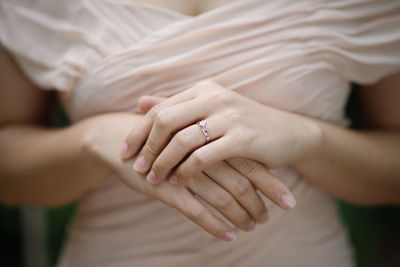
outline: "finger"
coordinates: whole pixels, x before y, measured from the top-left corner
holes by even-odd
[[[185,128],[199,120],[207,116],[210,111],[204,108],[204,100],[199,100],[197,99],[184,102],[168,108],[158,113],[156,117],[147,141],[139,153],[138,157],[143,159],[146,163],[145,166],[149,168],[142,171],[147,172],[161,151],[163,150],[170,140],[173,134],[177,131]]]
[[[145,114],[154,106],[158,104],[167,99],[166,97],[152,96],[143,96],[139,98],[138,103],[139,108],[143,114]]]
[[[198,200],[186,189],[187,194],[180,195],[175,195],[175,199],[172,205],[177,209],[185,216],[192,221],[214,236],[220,239],[227,241],[234,241],[237,237],[234,229],[233,229],[219,219],[206,207]]]
[[[155,119],[159,112],[170,106],[189,100],[195,97],[195,92],[193,92],[188,90],[169,98],[154,106],[147,112],[144,118],[144,122],[138,126],[134,127],[125,140],[125,143],[121,149],[121,155],[122,159],[129,159],[138,152],[149,135]],[[147,172],[149,166],[146,166],[146,161],[142,158],[138,157],[134,165],[135,170],[141,173]]]
[[[123,177],[122,181],[130,188],[145,195],[158,199],[164,203],[178,210],[185,216],[214,236],[223,240],[230,241],[236,239],[235,230],[231,227],[222,221],[207,207],[197,199],[193,195],[185,186],[172,185],[166,182],[156,186],[146,182],[144,179],[137,179],[141,177],[131,172],[129,167],[130,163],[124,162],[122,168],[117,168],[119,177]]]
[[[150,183],[160,183],[171,171],[180,162],[189,154],[206,143],[206,139],[199,125],[194,124],[174,134],[174,136],[162,152],[158,156],[155,160],[152,166],[152,168],[147,177]],[[211,141],[220,137],[225,133],[222,127],[215,127],[208,129],[209,137]],[[216,122],[220,120],[216,117],[210,117],[208,120],[211,125],[218,125]],[[171,182],[173,182],[172,178]]]
[[[150,120],[143,119],[143,121],[134,126],[132,130],[130,131],[123,144],[120,151],[120,155],[123,160],[127,160],[131,158],[132,158],[144,143],[146,139],[150,132],[152,124]],[[136,165],[139,166],[141,161],[138,157],[136,160]],[[142,169],[138,167],[137,170],[138,170]]]
[[[123,145],[121,149],[121,155],[122,159],[129,159],[143,143],[147,132],[147,136],[148,134],[148,129],[146,132],[142,132],[143,134],[138,136],[127,139],[127,140]],[[160,103],[166,99],[165,97],[151,96],[144,96],[140,98],[139,97],[138,105],[142,113],[146,113],[154,106]],[[132,143],[133,142],[129,140],[134,140],[137,145],[136,147],[133,147]],[[140,129],[136,129],[139,131],[135,134],[139,134]],[[140,165],[141,161],[136,165]],[[130,133],[130,135],[132,134],[134,133]]]
[[[252,217],[256,221],[261,223],[265,222],[267,215],[267,210],[265,205],[255,190],[252,184],[247,177],[244,176],[227,163],[224,161],[222,161],[204,170],[205,173],[218,184],[227,190],[238,202]]]
[[[190,177],[195,177],[198,173],[215,164],[226,159],[241,156],[239,149],[235,146],[235,142],[232,138],[227,136],[224,136],[203,146],[194,151],[186,160],[179,165],[175,172],[174,183],[178,183],[185,184]]]
[[[149,129],[153,124],[157,115],[162,111],[167,108],[189,100],[194,99],[197,95],[204,94],[208,94],[208,92],[213,92],[227,90],[222,87],[214,82],[206,80],[200,82],[194,86],[182,92],[171,97],[152,107],[149,112],[146,113],[145,118],[145,123],[142,124],[141,127],[134,128],[127,137],[121,149],[121,158],[125,159],[129,159],[138,152],[144,142],[144,141],[149,134]],[[134,165],[135,170],[140,173],[144,173],[148,171],[149,166],[144,157],[138,157],[138,161]],[[226,97],[222,97],[222,99],[226,99]],[[217,100],[212,102],[218,102]]]
[[[249,230],[249,226],[250,226],[254,223],[249,215],[237,202],[232,195],[204,174],[201,171],[196,177],[192,179],[188,182],[187,187],[210,205],[216,209],[237,227],[244,230]]]
[[[270,172],[265,166],[259,163],[254,161],[241,158],[232,158],[227,161],[231,166],[250,179],[253,184],[257,188],[266,196],[270,199],[276,204],[285,210],[289,210],[295,207],[296,202],[292,194],[286,186],[273,175]]]

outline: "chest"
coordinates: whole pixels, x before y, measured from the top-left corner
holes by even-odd
[[[205,12],[216,8],[236,0],[131,0],[137,3],[153,5],[159,7],[172,10],[183,14],[189,16],[195,16]]]

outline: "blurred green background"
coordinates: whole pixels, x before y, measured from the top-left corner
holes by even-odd
[[[400,267],[400,209],[397,207],[361,207],[349,204],[342,201],[338,201],[338,206],[344,222],[348,229],[349,235],[356,252],[355,256],[359,267],[374,267],[378,266],[393,267]],[[21,208],[0,206],[0,267],[22,267],[24,262],[23,257],[22,219]],[[49,263],[54,266],[61,250],[63,241],[66,235],[68,223],[73,216],[77,203],[73,203],[62,207],[45,209],[46,235],[47,255]],[[352,128],[358,129],[362,128],[362,117],[358,95],[358,88],[354,85],[347,109],[347,114],[352,120]],[[68,124],[68,120],[62,111],[59,110],[56,122],[58,127],[62,127]]]

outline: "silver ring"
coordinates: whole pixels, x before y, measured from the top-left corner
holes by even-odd
[[[206,120],[202,120],[196,123],[199,125],[199,126],[206,139],[206,144],[208,144],[210,140],[209,132],[208,131],[207,126],[207,122]]]

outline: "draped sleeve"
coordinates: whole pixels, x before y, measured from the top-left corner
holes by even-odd
[[[14,57],[25,73],[41,88],[68,91],[72,90],[81,76],[89,69],[108,55],[115,53],[129,45],[131,45],[164,23],[179,18],[177,14],[165,12],[158,16],[157,23],[146,15],[146,10],[135,8],[135,5],[126,1],[94,1],[76,0],[60,1],[38,0],[5,0],[0,2],[0,42]]]

